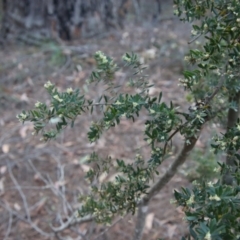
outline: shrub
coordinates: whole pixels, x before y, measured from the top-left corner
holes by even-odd
[[[187,239],[236,239],[240,233],[239,214],[239,187],[240,177],[239,170],[240,124],[238,120],[239,99],[240,29],[240,2],[236,0],[208,0],[202,1],[180,0],[173,0],[176,8],[175,14],[181,17],[183,21],[196,22],[192,31],[193,38],[190,43],[203,36],[201,49],[191,49],[185,60],[193,65],[193,69],[184,71],[183,78],[179,80],[179,84],[192,94],[196,100],[194,105],[189,107],[188,112],[179,112],[172,103],[168,104],[162,101],[162,92],[157,96],[150,96],[149,91],[150,85],[144,73],[144,69],[135,54],[124,54],[123,59],[126,66],[131,67],[135,71],[127,86],[137,90],[132,94],[115,91],[114,75],[118,68],[117,64],[109,57],[99,51],[94,55],[98,66],[89,79],[89,83],[103,82],[108,85],[108,89],[99,100],[87,99],[79,91],[68,88],[63,92],[59,92],[55,85],[48,81],[44,86],[49,94],[51,101],[50,106],[37,101],[34,109],[23,112],[17,116],[21,122],[30,121],[34,123],[34,134],[41,133],[43,142],[55,138],[69,123],[73,128],[75,119],[80,115],[88,111],[93,112],[97,107],[102,106],[102,116],[100,120],[92,123],[88,133],[89,142],[95,142],[100,138],[103,132],[119,124],[123,118],[133,121],[140,115],[147,113],[147,119],[145,123],[144,138],[151,150],[151,154],[147,160],[138,154],[130,164],[121,159],[114,160],[109,157],[102,160],[94,152],[88,160],[95,163],[96,168],[92,168],[87,172],[86,177],[92,184],[92,191],[90,195],[82,198],[83,206],[78,212],[81,217],[91,214],[97,222],[109,223],[116,214],[135,213],[138,206],[138,219],[134,239],[141,239],[142,231],[149,201],[172,177],[194,147],[204,125],[211,121],[219,122],[221,118],[227,119],[226,133],[217,135],[213,138],[212,147],[215,153],[225,152],[227,156],[226,164],[219,163],[219,182],[197,183],[192,190],[184,188],[180,191],[175,190],[174,194],[178,205],[183,206],[189,226],[189,235]],[[172,164],[163,176],[158,177],[158,168],[167,157],[169,152],[169,144],[176,133],[180,133],[184,138],[183,148]],[[119,173],[114,180],[98,185],[94,184],[94,179],[98,177],[101,172],[108,172],[113,168]],[[54,118],[59,119],[54,129],[48,125],[49,121]],[[155,185],[149,186],[150,180],[155,180]]]

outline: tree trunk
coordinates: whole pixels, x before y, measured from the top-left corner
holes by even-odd
[[[231,108],[228,111],[228,116],[227,131],[232,128],[236,125],[239,117],[240,105],[240,91],[239,91],[229,98],[229,103],[234,102],[235,102],[237,107],[237,111]],[[223,184],[232,185],[233,185],[233,178],[231,174],[232,171],[233,173],[235,168],[236,170],[236,166],[235,163],[236,157],[232,155],[231,151],[228,151],[227,154],[226,161],[226,165],[227,163],[228,167],[232,168],[232,170],[227,172],[223,177],[222,180]]]
[[[60,0],[1,0],[2,12],[3,14],[1,26],[1,37],[4,39],[8,38],[9,39],[16,37],[27,40],[30,42],[39,39],[54,38],[58,37],[64,40],[70,40],[82,37],[87,37],[105,30],[106,29],[117,28],[119,25],[119,9],[115,8],[121,7],[124,0],[119,1],[113,0],[66,0],[68,1]]]
[[[52,38],[66,40],[70,40],[94,36],[106,30],[113,29],[124,26],[124,20],[128,12],[135,12],[137,19],[141,17],[142,12],[149,8],[156,9],[156,2],[157,4],[157,15],[160,11],[160,0],[149,0],[147,3],[142,0],[57,0],[0,0],[1,21],[1,30],[0,35],[1,39],[15,39],[16,37],[30,43],[34,43],[40,40]]]

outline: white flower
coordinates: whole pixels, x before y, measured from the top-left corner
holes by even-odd
[[[149,109],[151,114],[154,114],[155,112],[155,110],[151,109]]]
[[[170,204],[176,204],[178,202],[176,200],[172,199],[170,199]]]
[[[210,200],[222,201],[221,200],[221,198],[215,194],[214,196],[210,196],[209,199]]]
[[[57,95],[54,95],[53,98],[60,102],[64,101]]]
[[[106,55],[103,55],[105,54],[100,51],[97,51],[95,55],[96,57],[97,58],[98,58],[102,65],[103,64],[104,64],[108,62]]]
[[[45,85],[44,83],[44,87],[47,89],[49,89],[53,87],[54,86],[49,80]]]
[[[233,139],[233,141],[237,141],[239,137],[237,136],[236,135]]]
[[[124,54],[122,58],[123,60],[127,62],[131,62],[131,58],[126,55],[128,54]]]
[[[207,232],[205,236],[204,240],[211,240],[212,238],[211,237],[211,233],[209,232]]]
[[[68,88],[67,91],[68,94],[72,94],[73,93],[73,89],[72,88]]]
[[[204,26],[204,30],[207,30],[208,28],[208,26],[205,22]]]
[[[199,33],[195,30],[192,30],[191,33],[194,37],[195,36]]]
[[[133,102],[133,107],[139,106],[138,105],[138,103],[137,102]]]
[[[43,103],[42,103],[38,101],[39,102],[35,103],[35,107],[38,108],[40,108],[41,107]]]
[[[209,182],[206,184],[210,187],[213,187],[213,182],[209,181],[211,182]]]
[[[189,62],[191,58],[190,56],[185,56],[184,59],[184,61]]]
[[[222,170],[221,169],[220,167],[216,167],[216,169],[215,167],[213,171],[218,173]]]
[[[190,204],[194,203],[194,195],[191,195],[190,197],[186,202],[187,205],[192,205]]]
[[[205,54],[204,57],[206,59],[210,58],[209,57],[209,54]]]
[[[174,10],[174,14],[177,15],[179,14],[179,12],[176,8],[176,10]]]
[[[27,115],[23,113],[18,114],[16,117],[20,120],[18,121],[22,122],[27,119]]]
[[[117,102],[114,103],[117,105],[121,105],[122,104],[118,99]]]
[[[150,139],[147,139],[147,143],[150,144],[152,143],[152,139],[148,138]]]

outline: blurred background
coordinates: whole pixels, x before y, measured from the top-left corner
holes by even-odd
[[[141,61],[147,68],[146,72],[149,76],[149,82],[155,84],[149,94],[158,96],[159,92],[163,91],[163,101],[172,102],[183,109],[188,108],[190,99],[178,85],[183,69],[187,67],[182,60],[189,47],[191,25],[182,22],[173,15],[173,4],[171,0],[34,0],[0,0],[0,114],[0,239],[11,240],[54,239],[96,239],[109,240],[132,239],[135,225],[135,216],[128,215],[123,218],[116,218],[112,226],[98,225],[89,219],[81,223],[70,221],[75,211],[82,206],[78,196],[89,193],[88,183],[84,180],[84,172],[89,169],[86,159],[94,150],[103,158],[109,156],[130,162],[139,151],[147,157],[149,153],[142,134],[146,117],[141,117],[134,123],[123,120],[119,127],[109,130],[97,143],[89,144],[86,135],[90,122],[98,117],[99,113],[87,114],[81,117],[76,121],[74,129],[66,129],[57,139],[46,144],[40,141],[40,136],[32,136],[33,126],[30,122],[22,126],[15,117],[23,110],[30,110],[37,101],[49,103],[49,97],[42,86],[50,80],[61,90],[71,87],[80,89],[80,92],[90,98],[98,99],[103,93],[105,89],[103,85],[89,86],[86,82],[91,72],[95,67],[94,53],[99,50],[112,57],[119,63],[124,52],[135,52]],[[173,190],[183,185],[190,186],[191,181],[202,177],[214,179],[215,155],[203,154],[209,146],[209,134],[213,134],[213,130],[207,127],[197,144],[197,148],[190,157],[189,161],[163,190],[153,198],[145,226],[143,239],[180,239],[186,232],[182,211],[170,203]],[[165,162],[160,170],[160,175],[164,172],[178,151],[181,142],[177,139],[173,144],[173,155]],[[129,78],[129,73],[121,69],[116,74],[116,83],[121,84]],[[102,175],[99,179],[100,183],[115,178],[115,172],[108,176]]]

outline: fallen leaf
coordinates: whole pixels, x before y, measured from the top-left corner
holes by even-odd
[[[78,158],[77,160],[76,158],[72,160],[72,164],[75,165],[79,165],[80,164]]]
[[[17,67],[19,70],[22,70],[23,66],[20,62]]]
[[[41,174],[40,173],[36,173],[34,176],[34,181],[40,185],[44,185],[45,184],[42,178],[41,179]]]
[[[29,99],[26,93],[24,93],[20,96],[20,100],[23,101],[28,102],[29,100]]]
[[[168,227],[167,230],[169,238],[170,238],[171,240],[174,235],[175,231],[177,227],[177,225],[173,224],[175,225],[169,224],[168,223]]]
[[[82,163],[81,167],[84,172],[88,172],[90,170],[90,166],[83,164]]]
[[[4,177],[0,179],[0,195],[4,194],[4,182],[5,178]]]
[[[76,143],[72,142],[67,142],[63,144],[65,145],[63,146],[68,147],[72,146]]]
[[[76,67],[77,71],[80,72],[83,70],[81,65],[78,64]]]
[[[19,133],[22,138],[25,138],[27,135],[27,131],[30,130],[32,131],[34,128],[33,124],[28,124],[24,125],[20,128]]]
[[[157,49],[153,48],[151,49],[145,50],[145,51],[141,53],[141,56],[144,60],[144,62],[148,60],[155,59],[156,57]]]
[[[146,218],[145,225],[145,229],[147,232],[151,230],[152,228],[154,217],[154,213],[149,213]]]
[[[46,143],[42,143],[35,146],[38,150],[39,149],[44,148],[46,145]]]
[[[0,123],[0,125],[3,126],[5,125],[4,119],[3,121],[1,118]]]
[[[90,158],[90,157],[91,156],[87,155],[83,157],[78,160],[78,163],[82,164],[87,162]]]
[[[99,177],[99,182],[101,183],[107,178],[108,174],[105,172],[103,172]]]
[[[14,203],[14,206],[13,206],[16,211],[20,211],[21,209],[21,207],[18,203]]]
[[[10,149],[10,145],[8,144],[3,144],[2,147],[2,152],[6,154],[7,153],[8,153]]]
[[[67,181],[58,181],[54,183],[55,188],[59,189],[61,187],[65,185],[66,185]]]
[[[6,173],[7,170],[7,166],[3,166],[0,168],[0,172],[2,175]]]
[[[29,85],[33,86],[34,85],[33,82],[32,78],[29,77],[28,76],[27,81],[29,84]]]
[[[129,37],[129,33],[128,32],[124,32],[122,35],[122,38],[125,39],[128,37]]]

